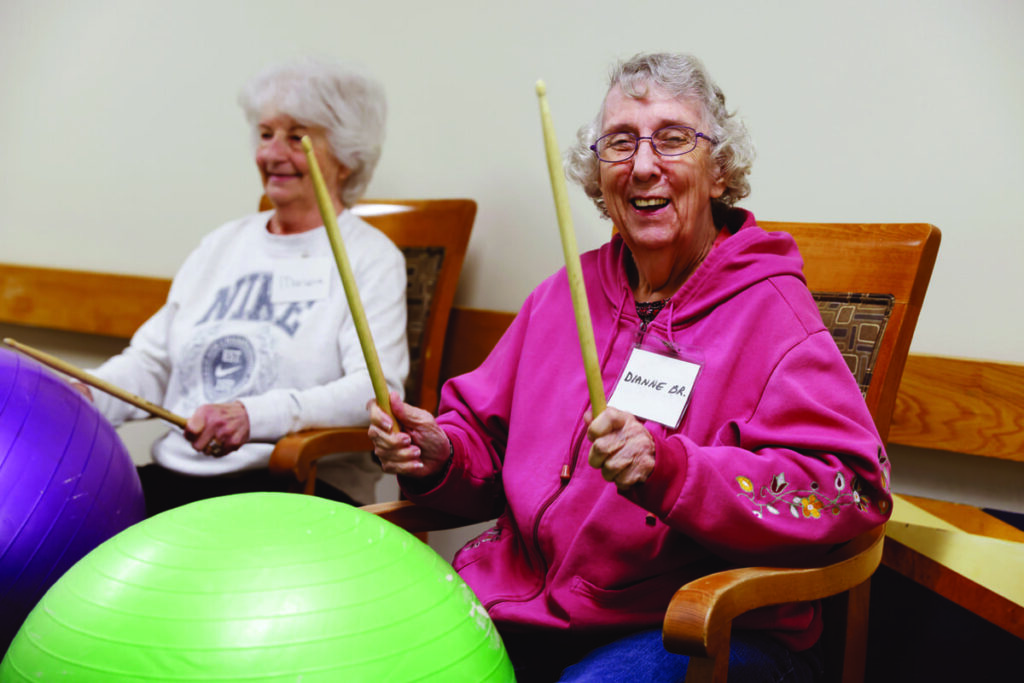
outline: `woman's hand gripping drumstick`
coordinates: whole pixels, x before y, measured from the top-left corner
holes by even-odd
[[[85,386],[95,388],[130,404],[153,416],[163,420],[181,429],[198,450],[214,457],[221,457],[235,448],[226,449],[216,438],[211,438],[205,443],[198,441],[206,424],[196,424],[197,417],[193,416],[193,426],[189,428],[189,420],[143,398],[82,370],[75,366],[47,353],[6,337],[4,343],[18,351],[64,374]],[[81,392],[90,398],[87,392]]]
[[[4,343],[18,351],[84,384],[98,389],[143,410],[153,416],[164,420],[185,431],[187,420],[183,417],[82,370],[73,365],[47,353],[16,341],[10,338],[4,338]]]

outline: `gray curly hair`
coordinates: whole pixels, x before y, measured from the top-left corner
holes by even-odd
[[[644,97],[652,83],[678,98],[695,102],[700,108],[703,128],[717,141],[710,152],[721,171],[726,186],[722,196],[713,200],[729,207],[750,194],[749,175],[755,154],[752,141],[743,122],[726,109],[724,94],[714,82],[701,62],[691,55],[667,53],[637,54],[628,60],[617,62],[611,70],[608,90],[618,86],[624,94],[636,98]],[[605,217],[609,216],[600,189],[600,163],[590,147],[600,136],[604,105],[593,120],[579,129],[576,142],[565,154],[566,176],[581,185]]]
[[[385,134],[387,107],[383,86],[359,67],[313,58],[305,59],[270,67],[255,76],[242,88],[238,100],[252,129],[252,137],[254,150],[259,140],[258,123],[267,114],[285,114],[305,125],[317,126],[325,129],[332,154],[351,173],[340,183],[339,196],[345,206],[352,206],[362,197],[371,179],[380,156]]]

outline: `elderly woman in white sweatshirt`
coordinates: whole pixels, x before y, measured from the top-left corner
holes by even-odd
[[[134,334],[129,347],[96,370],[96,375],[188,418],[187,430],[166,432],[152,447],[153,464],[139,467],[149,515],[195,500],[238,492],[284,489],[288,483],[270,475],[266,468],[273,441],[287,433],[308,428],[366,423],[365,405],[374,393],[316,201],[308,161],[299,141],[309,135],[332,200],[388,386],[401,392],[409,364],[406,336],[406,270],[403,255],[386,236],[349,211],[364,192],[379,158],[384,135],[386,103],[381,85],[357,68],[310,60],[271,68],[252,79],[242,90],[239,101],[253,129],[256,166],[273,209],[231,221],[204,237],[175,276],[166,304]],[[317,493],[349,503],[373,502],[373,485],[381,473],[365,453],[325,461]],[[145,416],[129,405],[98,392],[90,397],[113,424]]]

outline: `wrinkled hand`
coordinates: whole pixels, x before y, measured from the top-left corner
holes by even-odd
[[[91,402],[93,402],[93,398],[90,387],[82,382],[76,381],[69,381],[72,388],[82,395]]]
[[[588,423],[588,437],[593,443],[587,460],[592,467],[600,469],[604,480],[614,483],[620,492],[624,492],[645,481],[655,468],[655,443],[653,437],[634,415],[608,406],[597,418],[592,418],[592,411],[588,409],[585,419]]]
[[[190,441],[195,450],[214,457],[220,457],[237,449],[248,441],[250,432],[250,425],[247,413],[242,403],[237,401],[231,403],[221,404],[206,404],[199,407],[186,423],[185,438]]]
[[[389,396],[392,411],[399,427],[398,431],[392,432],[393,419],[373,400],[369,403],[370,423],[368,434],[374,445],[374,451],[385,473],[418,478],[425,477],[439,472],[447,461],[451,452],[450,441],[429,412],[403,402],[394,391]]]

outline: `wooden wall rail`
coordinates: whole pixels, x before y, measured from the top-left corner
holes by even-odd
[[[906,364],[895,408],[889,441],[893,443],[1024,462],[1024,364],[959,359],[927,355],[911,355]]]
[[[49,329],[127,338],[165,302],[170,285],[170,279],[16,265],[0,263],[0,322]]]

